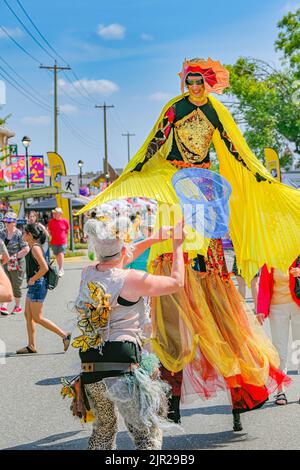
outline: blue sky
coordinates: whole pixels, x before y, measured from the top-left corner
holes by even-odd
[[[299,0],[251,0],[244,2],[233,0],[216,0],[212,2],[197,0],[109,0],[53,0],[49,3],[35,0],[19,0],[41,32],[62,58],[57,57],[59,65],[71,64],[76,76],[69,72],[59,74],[59,103],[61,115],[59,121],[59,152],[64,158],[69,175],[78,173],[77,160],[84,160],[84,170],[101,170],[104,152],[103,135],[103,112],[94,108],[95,103],[100,105],[104,102],[116,106],[108,111],[108,140],[109,160],[114,167],[124,167],[127,160],[127,140],[120,134],[128,132],[136,134],[131,139],[131,155],[135,152],[144,141],[166,101],[180,92],[178,73],[184,58],[211,56],[225,63],[232,63],[240,56],[252,56],[277,64],[280,58],[274,51],[274,44],[277,34],[276,23],[289,11],[294,11],[300,4]],[[19,154],[23,153],[21,141],[24,135],[29,135],[32,141],[31,154],[44,154],[53,148],[53,114],[51,110],[53,101],[53,79],[50,73],[39,68],[39,63],[53,66],[55,53],[48,48],[24,14],[17,0],[6,0],[31,32],[53,57],[46,54],[23,29],[6,5],[4,0],[0,0],[0,23],[22,47],[34,57],[38,62],[30,58],[0,32],[0,75],[5,70],[44,104],[44,108],[28,100],[7,83],[7,103],[0,112],[0,116],[12,113],[13,117],[9,121],[9,127],[16,132],[15,142],[19,144]],[[3,59],[15,70],[9,69]],[[26,85],[16,73],[26,80]]]

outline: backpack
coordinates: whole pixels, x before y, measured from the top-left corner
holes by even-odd
[[[45,276],[45,277],[47,281],[47,288],[50,290],[52,290],[57,286],[59,278],[58,271],[56,267],[57,266],[53,266],[53,261],[50,263],[48,263],[48,267],[49,269]]]

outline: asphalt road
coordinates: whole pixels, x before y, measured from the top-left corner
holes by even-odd
[[[25,356],[14,355],[17,348],[27,345],[24,315],[12,315],[7,317],[0,316],[0,338],[6,345],[6,357],[0,356],[0,388],[1,392],[0,407],[0,449],[53,449],[58,450],[85,449],[91,431],[90,424],[83,427],[79,421],[71,416],[68,399],[62,400],[60,393],[60,377],[72,377],[78,372],[79,363],[76,350],[71,349],[64,355],[62,342],[60,338],[42,328],[38,327],[38,354]],[[165,450],[226,449],[230,450],[279,449],[300,449],[300,406],[298,402],[300,395],[300,381],[295,370],[289,370],[293,382],[288,391],[289,405],[280,407],[275,406],[272,399],[261,409],[242,416],[244,430],[239,433],[232,432],[232,417],[226,393],[220,394],[217,398],[204,402],[200,400],[182,406],[182,428],[171,428],[165,431],[163,447]],[[65,274],[55,291],[49,292],[45,305],[44,315],[68,331],[75,325],[71,302],[75,299],[79,284],[81,269],[85,262],[68,261],[65,265]],[[134,448],[121,420],[117,443],[119,449],[130,449]]]

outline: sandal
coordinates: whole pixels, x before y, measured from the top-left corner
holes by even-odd
[[[63,338],[64,351],[65,353],[68,349],[70,344],[71,337],[71,333],[69,333]]]
[[[21,348],[21,349],[16,351],[16,354],[33,354],[38,352],[36,350],[32,350],[29,346],[25,346],[27,347]]]
[[[276,395],[275,404],[280,406],[287,405],[288,402],[286,396],[284,392],[280,392]]]

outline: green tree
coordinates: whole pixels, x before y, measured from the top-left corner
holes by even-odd
[[[300,154],[300,99],[299,95],[300,83],[298,79],[299,65],[299,38],[300,24],[299,20],[300,10],[295,14],[288,14],[278,25],[280,31],[276,44],[276,48],[284,51],[284,63],[281,69],[276,69],[266,62],[257,59],[240,57],[235,64],[229,66],[231,87],[227,92],[231,100],[225,104],[230,106],[237,121],[245,127],[245,136],[250,146],[263,161],[265,147],[272,147],[279,153],[282,167],[287,168],[292,164],[292,153],[287,151],[290,146],[294,145],[296,153]]]
[[[297,78],[300,79],[300,8],[294,13],[288,13],[277,25],[280,30],[278,37],[275,43],[276,50],[284,52],[284,58],[288,61],[290,65],[296,72]]]

